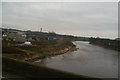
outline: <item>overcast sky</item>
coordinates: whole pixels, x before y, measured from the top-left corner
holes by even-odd
[[[80,36],[91,37],[97,37],[114,38],[118,37],[118,22],[117,24],[118,16],[118,9],[117,2],[94,2],[60,2],[40,2],[36,3],[32,2],[9,2],[5,3],[2,3],[2,22],[3,26],[9,28],[13,28],[25,30],[35,30],[37,31],[41,29],[42,27],[44,32],[53,31],[57,33],[64,34]]]

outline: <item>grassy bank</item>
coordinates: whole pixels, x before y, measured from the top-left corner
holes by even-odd
[[[18,43],[21,44],[24,42],[3,42],[2,48],[3,47],[2,51],[3,55],[4,56],[12,58],[19,60],[29,61],[30,60],[45,58],[45,57],[50,56],[62,54],[67,52],[71,50],[75,50],[76,49],[72,42],[70,41],[72,40],[66,39],[62,40],[50,41],[47,40],[37,41],[32,41],[32,45],[18,45]]]
[[[78,78],[80,79],[85,78],[89,78],[89,80],[98,80],[98,79],[85,76],[75,74],[71,73],[58,70],[49,68],[47,67],[41,66],[37,64],[23,61],[19,61],[17,60],[4,57],[3,58],[3,66],[2,64],[3,68],[3,72],[4,72],[8,72],[13,73],[17,75],[21,76],[25,78],[28,78],[30,80],[30,79],[39,78]],[[3,76],[5,76],[7,75],[4,75],[4,73],[3,74]]]

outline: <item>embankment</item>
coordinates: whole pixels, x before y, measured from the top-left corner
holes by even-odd
[[[90,41],[90,45],[91,44],[99,46],[110,49],[120,51],[120,47],[119,44],[120,46],[120,41],[107,39],[91,39]]]
[[[53,56],[63,54],[69,51],[73,51],[77,49],[75,46],[67,46],[69,47],[56,51],[55,51],[48,53],[48,55],[39,56],[35,55],[32,56],[24,59],[23,61],[33,61],[38,59],[42,59],[49,56]]]

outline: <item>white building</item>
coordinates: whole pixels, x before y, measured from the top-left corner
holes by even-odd
[[[32,45],[32,43],[28,41],[24,42],[25,45]]]

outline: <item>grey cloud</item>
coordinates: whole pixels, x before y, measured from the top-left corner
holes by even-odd
[[[16,3],[9,2],[7,3],[3,3],[3,25],[5,25],[12,28],[25,29],[37,30],[41,27],[42,27],[44,31],[53,31],[64,34],[71,34],[81,36],[98,36],[103,37],[116,38],[117,36],[117,14],[117,3],[98,3],[92,2],[94,3],[85,2],[87,3],[79,2],[78,3],[72,2],[61,3],[47,2],[48,3],[41,2],[37,3],[31,2],[33,3],[27,2],[20,3],[22,2]]]

